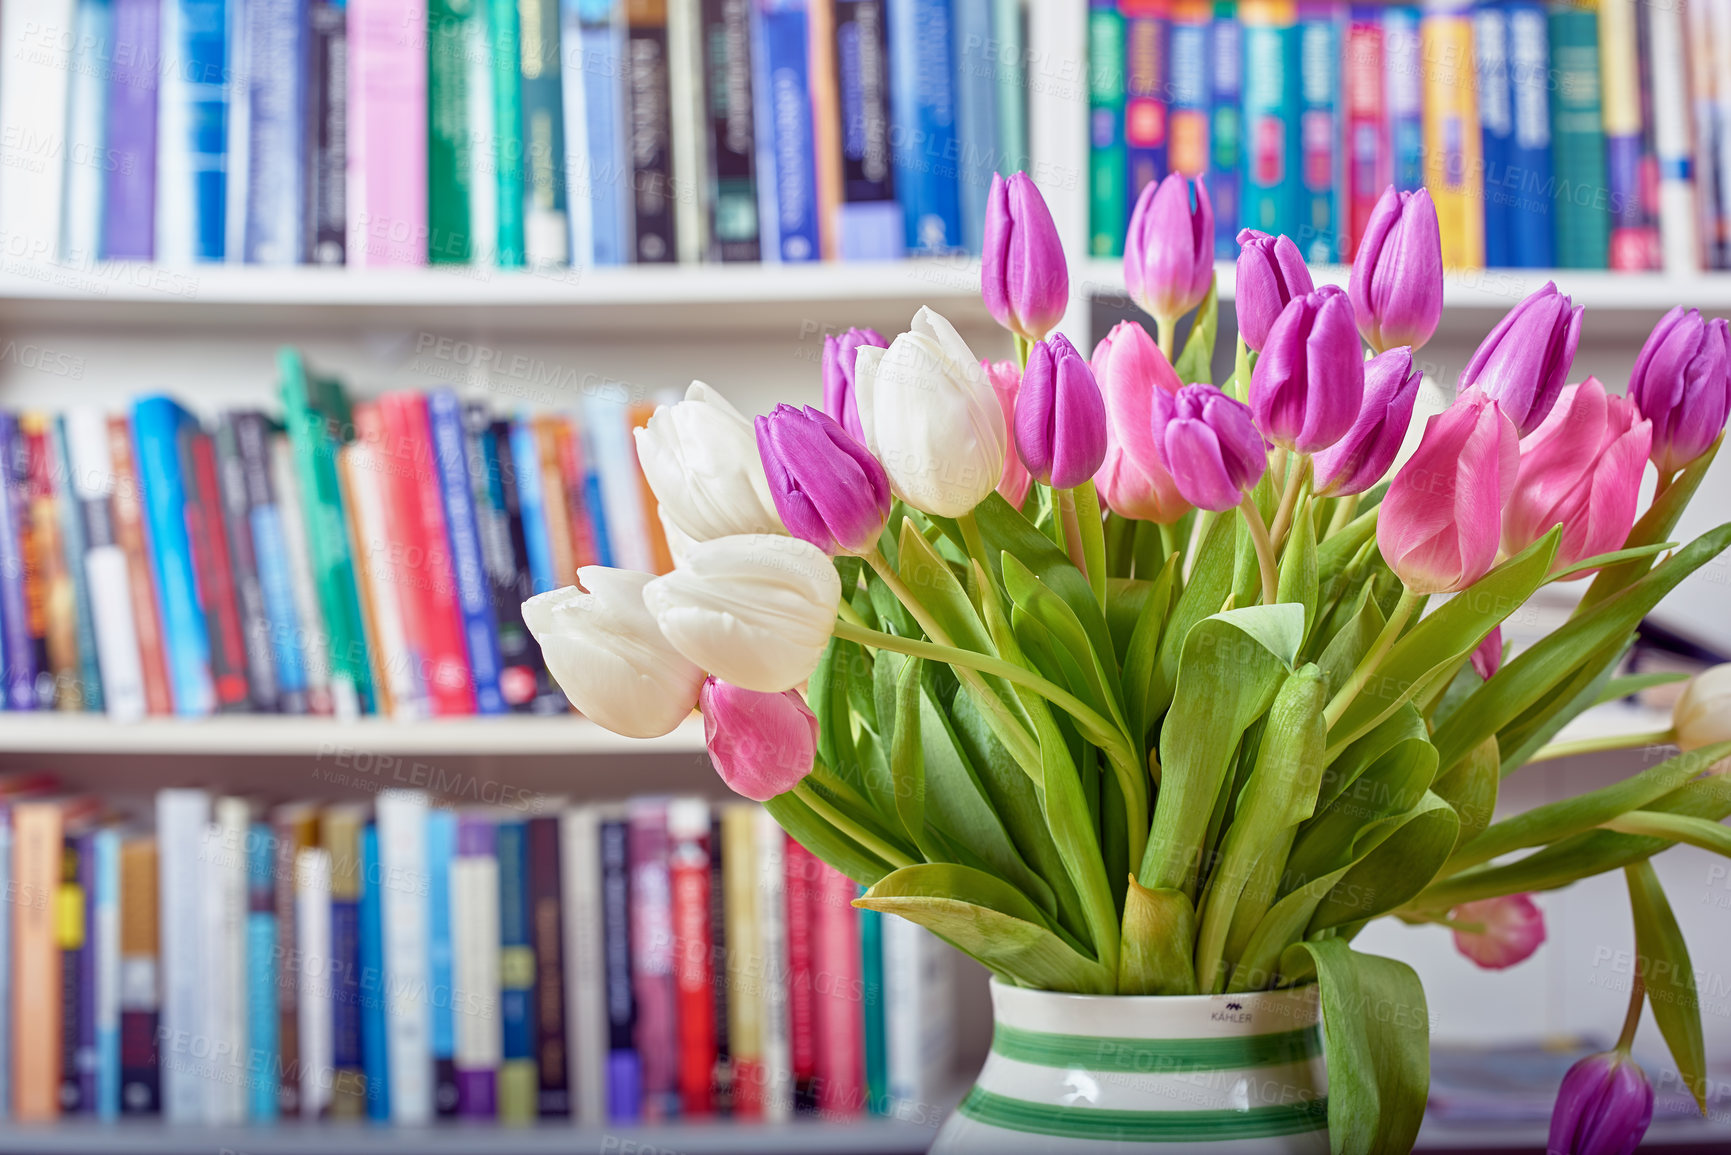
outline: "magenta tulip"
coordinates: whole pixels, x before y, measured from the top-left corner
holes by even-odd
[[[1247,348],[1258,351],[1262,349],[1274,323],[1289,302],[1314,290],[1311,274],[1296,245],[1285,235],[1276,237],[1253,229],[1242,229],[1237,238],[1241,248],[1236,267],[1235,304],[1239,330]]]
[[[1377,484],[1393,463],[1406,436],[1423,372],[1413,367],[1412,350],[1402,347],[1383,352],[1364,364],[1365,386],[1361,410],[1347,434],[1333,446],[1316,454],[1314,461],[1316,493],[1320,496],[1336,496],[1360,493]]]
[[[731,790],[761,803],[795,788],[814,767],[818,721],[797,691],[759,693],[708,677],[699,692],[699,705],[704,721],[706,745],[716,771]]]
[[[1031,475],[1057,489],[1068,489],[1087,481],[1102,464],[1106,448],[1106,412],[1100,390],[1088,365],[1066,336],[1059,334],[1035,343],[1030,350],[1016,405],[1014,429],[1017,451]]]
[[[1555,562],[1558,569],[1590,557],[1622,548],[1634,521],[1640,485],[1650,448],[1651,426],[1627,399],[1609,395],[1595,377],[1565,389],[1545,421],[1523,440],[1515,492],[1504,513],[1503,546],[1510,553],[1518,552],[1560,524],[1563,528]]]
[[[813,408],[779,404],[771,414],[755,418],[755,429],[759,452],[777,511],[789,532],[831,554],[868,552],[875,546],[891,508],[891,489],[885,469],[871,453],[829,416]]]
[[[1661,475],[1667,477],[1701,456],[1722,433],[1731,410],[1731,329],[1723,318],[1704,321],[1697,309],[1672,308],[1656,325],[1641,350],[1631,375],[1628,394],[1642,415],[1653,423],[1651,456]]]
[[[1303,453],[1314,453],[1340,441],[1359,416],[1364,397],[1365,363],[1346,292],[1335,286],[1326,286],[1292,300],[1273,324],[1252,374],[1248,398],[1259,429],[1274,443]]]
[[[1095,348],[1090,364],[1105,399],[1108,434],[1106,456],[1094,479],[1099,496],[1110,510],[1125,518],[1171,524],[1190,510],[1170,474],[1160,463],[1151,432],[1153,395],[1156,390],[1173,396],[1182,388],[1178,376],[1144,328],[1135,321],[1120,322]]]
[[[1644,1073],[1627,1052],[1620,1049],[1591,1055],[1575,1063],[1564,1076],[1553,1111],[1546,1150],[1548,1155],[1630,1155],[1637,1150],[1653,1116],[1654,1092]]]
[[[858,349],[862,346],[887,347],[887,340],[874,329],[850,328],[841,336],[825,336],[822,363],[823,410],[857,440],[865,441],[854,394],[855,366]]]
[[[1022,371],[1014,360],[982,362],[1003,411],[1006,428],[1014,430],[1015,408],[1022,380]],[[1017,452],[1006,453],[1002,477],[996,489],[1014,508],[1021,509],[1034,481]]]
[[[1001,326],[1032,342],[1046,336],[1062,318],[1068,305],[1069,285],[1065,256],[1053,219],[1041,194],[1026,173],[1018,172],[1006,179],[994,174],[988,197],[981,262],[981,290],[988,310]]]
[[[1416,350],[1424,345],[1435,332],[1443,309],[1443,269],[1439,223],[1428,189],[1400,193],[1392,186],[1386,189],[1373,210],[1349,273],[1349,293],[1360,333],[1376,352],[1404,345]]]
[[[1461,954],[1484,969],[1505,969],[1529,958],[1546,939],[1546,928],[1542,913],[1527,893],[1491,898],[1464,904],[1453,909],[1449,916],[1451,922],[1472,925],[1479,929],[1460,928],[1454,931],[1455,946]]]
[[[1577,349],[1584,310],[1549,282],[1506,313],[1478,348],[1459,378],[1461,393],[1476,385],[1484,390],[1515,424],[1519,434],[1524,437],[1539,425],[1549,413],[1565,383]]]
[[[1487,681],[1496,675],[1502,663],[1504,646],[1500,624],[1493,628],[1471,655],[1471,664],[1480,678]]]
[[[1124,269],[1127,294],[1153,317],[1168,325],[1203,303],[1213,279],[1214,216],[1203,179],[1192,180],[1174,172],[1156,184],[1151,182],[1142,189],[1130,220],[1124,248]]]
[[[1173,478],[1181,497],[1198,508],[1221,512],[1239,505],[1243,490],[1255,485],[1267,468],[1267,451],[1248,407],[1209,384],[1187,385],[1174,396],[1158,390],[1152,394],[1151,429],[1159,462]]]
[[[1455,592],[1473,584],[1494,565],[1501,535],[1502,510],[1514,487],[1519,461],[1519,440],[1513,423],[1482,390],[1468,390],[1446,411],[1429,419],[1416,454],[1396,473],[1379,508],[1377,535],[1381,555],[1413,594]]]

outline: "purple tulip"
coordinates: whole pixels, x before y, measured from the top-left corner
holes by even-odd
[[[885,469],[869,451],[829,416],[813,408],[779,404],[771,414],[755,418],[756,438],[772,497],[787,531],[831,554],[869,552],[882,530],[891,506],[891,489]]]
[[[1443,309],[1443,270],[1439,224],[1435,208],[1427,189],[1399,193],[1392,185],[1382,195],[1372,213],[1352,265],[1349,280],[1349,293],[1360,333],[1377,352],[1404,344],[1418,350],[1433,336]]]
[[[1213,280],[1214,216],[1203,179],[1192,180],[1174,172],[1156,184],[1152,182],[1143,187],[1132,214],[1125,243],[1124,266],[1127,294],[1161,323],[1171,323],[1202,303]]]
[[[1030,176],[1018,171],[1006,179],[994,174],[988,197],[981,262],[981,290],[988,310],[1001,326],[1031,341],[1042,339],[1061,319],[1068,305],[1069,283],[1064,251],[1049,209]]]
[[[1187,385],[1174,396],[1154,389],[1151,402],[1153,442],[1160,465],[1171,474],[1182,497],[1196,507],[1220,512],[1238,506],[1243,491],[1257,483],[1267,468],[1267,451],[1248,407],[1209,384]]]
[[[1660,320],[1643,346],[1631,374],[1627,395],[1653,426],[1651,458],[1662,476],[1668,476],[1703,455],[1721,433],[1731,412],[1731,332],[1725,319],[1703,320],[1698,310],[1677,306]]]
[[[1490,631],[1473,652],[1470,659],[1472,666],[1481,679],[1488,681],[1501,669],[1504,647],[1500,624]]]
[[[1292,300],[1275,321],[1252,373],[1249,400],[1259,428],[1275,444],[1306,453],[1316,453],[1345,437],[1360,412],[1365,386],[1365,363],[1347,294],[1336,286],[1325,286]]]
[[[797,690],[764,694],[708,677],[698,692],[709,754],[716,771],[731,790],[761,803],[794,788],[809,774],[815,763],[817,720]]]
[[[1546,1155],[1629,1155],[1636,1150],[1651,1122],[1655,1094],[1643,1071],[1625,1051],[1617,1050],[1590,1055],[1574,1064],[1564,1076],[1552,1114]]]
[[[1293,298],[1309,294],[1314,288],[1310,272],[1295,244],[1285,235],[1275,237],[1253,229],[1244,229],[1237,235],[1241,250],[1237,261],[1235,298],[1239,331],[1248,349],[1261,351],[1276,319]]]
[[[1362,407],[1351,428],[1339,442],[1315,455],[1314,461],[1316,493],[1320,496],[1337,496],[1360,493],[1374,486],[1390,468],[1406,436],[1423,372],[1413,367],[1411,348],[1400,347],[1380,354],[1364,364],[1365,382]]]
[[[1033,477],[1058,489],[1070,489],[1091,477],[1103,462],[1107,444],[1106,413],[1103,397],[1087,362],[1064,335],[1059,334],[1031,346],[1016,405],[1014,429],[1017,452]]]
[[[856,352],[862,346],[887,347],[888,341],[874,329],[850,328],[841,336],[825,336],[822,363],[823,410],[857,440],[865,441],[854,392]]]
[[[1458,390],[1463,393],[1475,385],[1483,389],[1512,421],[1523,438],[1538,426],[1548,414],[1564,386],[1579,342],[1583,308],[1572,304],[1571,298],[1559,292],[1553,282],[1548,282],[1508,312],[1478,348],[1461,375]]]

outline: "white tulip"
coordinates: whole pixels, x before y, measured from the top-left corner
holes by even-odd
[[[683,655],[722,680],[755,692],[778,693],[803,683],[815,669],[830,639],[841,594],[840,579],[830,559],[812,544],[793,537],[758,534],[720,538],[689,545],[678,568],[644,586],[643,599],[669,642]]]
[[[912,320],[910,331],[898,336],[886,350],[862,345],[855,359],[855,396],[866,444],[885,467],[896,495],[923,512],[952,517],[967,513],[996,488],[1003,474],[1008,438],[1003,411],[983,366],[946,318],[923,306]]]
[[[643,590],[654,574],[587,565],[577,572],[582,587],[567,587],[534,596],[522,605],[526,625],[539,644],[548,669],[574,706],[590,719],[612,731],[631,738],[657,737],[673,730],[695,707],[705,673],[671,646],[644,603]]]
[[[1731,662],[1705,669],[1690,680],[1673,709],[1673,724],[1677,745],[1685,752],[1731,739]]]
[[[646,425],[635,430],[638,459],[665,518],[692,540],[702,541],[730,535],[785,532],[774,507],[751,422],[714,389],[699,381],[692,381],[682,402],[658,406]]]

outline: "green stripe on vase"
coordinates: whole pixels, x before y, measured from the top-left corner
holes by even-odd
[[[1188,1142],[1262,1138],[1320,1130],[1326,1126],[1326,1098],[1239,1110],[1139,1111],[1053,1105],[1010,1098],[974,1087],[960,1105],[959,1112],[980,1123],[1007,1130],[1098,1141],[1141,1142]]]
[[[1236,1037],[1155,1040],[1074,1035],[1032,1031],[999,1022],[994,1028],[992,1051],[1006,1058],[1037,1065],[1152,1074],[1197,1072],[1259,1067],[1307,1061],[1321,1054],[1320,1033],[1314,1026],[1288,1031]]]

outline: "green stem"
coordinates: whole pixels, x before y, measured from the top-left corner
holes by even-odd
[[[1176,525],[1158,524],[1158,529],[1162,554],[1161,563],[1182,550],[1182,544],[1179,542]],[[1151,580],[1157,575],[1157,571],[1146,575],[1139,573],[1135,576],[1144,580]]]
[[[1285,538],[1290,529],[1295,508],[1312,470],[1312,458],[1307,454],[1299,454],[1295,466],[1289,471],[1274,521],[1270,529],[1270,537],[1276,551],[1282,546]]]
[[[1098,496],[1092,479],[1087,479],[1072,490],[1074,510],[1078,525],[1084,562],[1083,571],[1089,580],[1097,601],[1104,608],[1106,601],[1107,579],[1104,528]]]
[[[828,823],[892,867],[897,869],[914,865],[914,861],[894,847],[860,826],[821,796],[803,779],[791,792]]]
[[[1351,494],[1338,499],[1328,526],[1322,537],[1325,538],[1334,534],[1345,528],[1353,520],[1359,500],[1359,494]]]
[[[1031,346],[1031,342],[1021,335],[1013,333],[1012,336],[1015,358],[1019,368],[1025,369]]]
[[[859,626],[867,626],[866,622],[845,598],[838,602],[838,614],[842,619]]]
[[[1637,967],[1632,981],[1629,1005],[1615,1049],[1627,1056],[1634,1040],[1640,1021],[1645,992],[1644,976]]]
[[[1277,602],[1278,571],[1273,545],[1261,513],[1251,493],[1246,490],[1240,505],[1251,535],[1260,568],[1263,602],[1271,606]]]
[[[1229,381],[1227,393],[1242,402],[1247,400],[1249,385],[1253,367],[1250,358],[1250,353],[1241,333],[1236,340],[1234,368],[1233,378]]]
[[[1657,731],[1612,735],[1561,742],[1553,742],[1541,748],[1527,760],[1528,764],[1579,755],[1644,746],[1674,744],[1676,736],[1672,728]]]
[[[990,560],[973,512],[970,511],[959,516],[957,521],[962,534],[965,546],[971,559],[977,561],[988,574],[991,572]]]
[[[1422,602],[1424,596],[1415,594],[1403,587],[1399,602],[1366,656],[1359,664],[1349,680],[1328,704],[1324,713],[1326,726],[1331,730],[1336,726],[1347,709],[1365,687],[1397,640],[1409,620]]]
[[[1169,363],[1173,362],[1175,353],[1177,318],[1155,317],[1157,345]]]
[[[1057,520],[1060,528],[1066,554],[1074,566],[1086,576],[1088,575],[1087,560],[1074,490],[1054,488],[1052,492],[1058,515]]]

